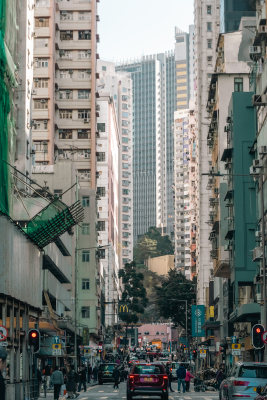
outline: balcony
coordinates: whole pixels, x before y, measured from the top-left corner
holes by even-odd
[[[255,247],[253,251],[253,260],[254,262],[259,261],[263,258],[263,252],[262,247]]]
[[[78,49],[85,50],[91,50],[92,47],[91,40],[60,40],[58,37],[56,40],[56,44],[58,47],[59,48],[63,50],[73,50],[75,49],[80,50]]]
[[[91,1],[77,2],[73,2],[75,1],[70,2],[67,0],[66,0],[58,3],[59,10],[62,11],[87,11],[91,10]]]
[[[91,87],[91,80],[89,75],[88,74],[88,79],[81,80],[77,79],[75,79],[75,74],[73,74],[73,79],[67,79],[61,78],[63,79],[57,79],[57,83],[59,88],[62,89],[85,89],[83,88],[90,89]]]
[[[44,56],[49,57],[49,48],[48,46],[40,47],[34,46],[34,56],[36,57],[40,57]]]
[[[49,118],[49,114],[48,109],[34,109],[32,113],[32,118],[35,119],[41,119],[48,120]]]
[[[57,99],[56,101],[55,99],[55,104],[61,109],[90,109],[91,107],[91,100],[89,99]]]
[[[50,37],[50,32],[49,27],[35,27],[35,36],[36,38],[47,37],[47,38]]]
[[[33,130],[32,133],[32,139],[36,141],[48,141],[49,139],[49,134],[47,130]]]
[[[34,14],[35,18],[42,17],[50,17],[50,8],[48,7],[35,7],[34,10]]]
[[[230,278],[230,269],[229,256],[229,252],[224,249],[224,247],[220,246],[218,250],[218,257],[215,264],[214,269],[214,275],[215,277]]]

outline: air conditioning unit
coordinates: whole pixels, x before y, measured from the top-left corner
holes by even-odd
[[[259,168],[263,167],[263,161],[258,159],[254,159],[256,160],[253,160],[253,165],[255,168]]]
[[[257,54],[261,55],[261,47],[259,46],[249,46],[249,54],[252,55],[257,55]]]
[[[253,250],[253,258],[252,256],[253,261],[258,261],[262,259],[263,255],[262,247],[255,247]]]
[[[256,94],[252,96],[252,102],[254,106],[262,106],[267,104],[267,95],[265,94],[262,95]]]
[[[257,168],[252,165],[251,167],[250,165],[250,175],[259,175],[259,168]]]

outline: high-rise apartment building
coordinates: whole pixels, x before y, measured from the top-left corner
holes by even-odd
[[[241,19],[244,16],[251,17],[256,16],[256,0],[220,0],[220,30],[222,33],[233,32],[238,30]]]
[[[81,334],[82,326],[87,328],[86,341],[90,337],[96,345],[101,337],[100,332],[101,323],[100,318],[99,266],[97,254],[96,209],[96,119],[97,115],[96,104],[96,47],[98,39],[96,28],[98,17],[96,13],[96,0],[90,1],[77,0],[69,1],[36,0],[34,13],[35,21],[34,70],[32,133],[35,152],[35,161],[34,172],[40,174],[53,174],[54,170],[53,166],[57,163],[57,173],[64,177],[64,161],[70,160],[72,174],[67,184],[74,185],[72,192],[72,197],[80,200],[85,211],[85,217],[83,223],[79,226],[73,239],[73,244],[75,251],[72,258],[73,275],[72,289],[75,299],[75,310],[76,326]],[[56,180],[57,188],[53,183],[54,193],[60,196],[67,188],[63,178],[61,181]],[[42,179],[38,174],[38,179],[45,180],[45,175]]]
[[[173,114],[176,108],[176,93],[175,60],[174,53],[166,53],[152,56],[146,56],[138,61],[121,65],[116,68],[117,71],[125,71],[131,73],[133,84],[133,206],[134,242],[141,235],[145,233],[150,226],[156,226],[161,229],[163,233],[173,234],[174,210],[173,201]],[[124,125],[128,123],[123,120]]]
[[[132,127],[132,81],[130,73],[124,72],[116,72],[114,63],[103,61],[98,61],[98,72],[99,74],[98,89],[100,93],[109,94],[113,100],[115,108],[120,140],[119,155],[119,223],[120,227],[119,232],[119,254],[121,266],[128,262],[132,261],[133,257],[133,183],[132,160],[133,150]],[[101,122],[98,126],[98,132],[101,134]]]
[[[204,175],[209,171],[209,165],[210,157],[207,145],[208,124],[207,120],[208,116],[206,108],[208,97],[208,91],[211,75],[214,69],[215,62],[216,46],[219,32],[220,10],[220,5],[219,0],[195,0],[195,35],[194,39],[195,49],[195,63],[196,115],[196,128],[198,139],[198,179],[197,183],[198,203],[197,229],[196,244],[196,255],[198,283],[197,298],[198,304],[205,304],[206,298],[206,294],[212,269],[212,264],[210,259],[209,228],[207,223],[209,219],[209,193],[207,189],[208,177]]]

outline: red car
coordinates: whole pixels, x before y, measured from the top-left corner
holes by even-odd
[[[134,365],[128,377],[127,384],[127,400],[132,400],[134,396],[138,396],[142,395],[149,396],[159,396],[163,400],[168,400],[168,377],[166,373],[165,369],[163,365],[159,363],[139,363],[141,364]]]

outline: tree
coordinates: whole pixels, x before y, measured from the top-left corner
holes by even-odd
[[[134,261],[139,264],[144,264],[147,259],[151,257],[151,258],[164,255],[173,254],[174,252],[173,246],[171,241],[168,235],[162,236],[159,229],[155,227],[150,227],[146,233],[139,239],[134,249]]]
[[[137,271],[137,268],[135,262],[128,263],[130,264],[125,264],[124,269],[119,269],[119,277],[122,278],[122,282],[124,286],[124,289],[122,294],[121,303],[128,306],[128,312],[123,312],[120,317],[126,324],[130,324],[137,323],[139,319],[139,315],[144,313],[145,308],[147,304],[148,300],[146,296],[146,289],[144,288],[143,281],[144,277],[142,273]]]
[[[195,281],[186,280],[185,276],[176,270],[173,269],[168,272],[168,276],[163,280],[162,286],[156,288],[157,294],[157,304],[160,311],[161,316],[165,318],[171,318],[174,323],[184,328],[186,327],[186,304],[185,300],[187,300],[188,309],[187,311],[188,333],[191,331],[191,306],[192,302],[196,300],[195,287]]]

